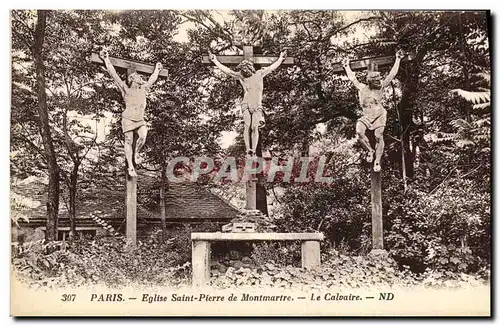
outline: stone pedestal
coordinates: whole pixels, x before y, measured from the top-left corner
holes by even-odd
[[[201,233],[196,232],[191,233],[192,247],[192,282],[193,286],[198,287],[206,285],[210,278],[210,243],[226,241],[233,242],[238,241],[251,242],[274,241],[298,241],[302,242],[302,267],[307,268],[312,268],[320,266],[320,243],[324,238],[323,233],[294,233],[240,232],[242,233],[235,232],[221,233],[223,232],[207,233]]]
[[[269,218],[257,209],[251,210],[246,209],[241,212],[238,216],[231,221],[231,223],[223,226],[222,229],[223,232],[238,232],[240,231],[237,226],[253,224],[253,232],[273,232],[276,227],[272,222],[270,222]]]
[[[388,258],[389,256],[388,252],[386,250],[382,249],[373,249],[369,254],[369,256],[373,257],[382,258]]]
[[[308,269],[320,266],[320,241],[304,241],[302,243],[301,254],[301,258],[302,268],[308,268]]]
[[[193,286],[198,287],[203,286],[209,281],[210,277],[210,246],[211,248],[210,242],[206,241],[201,241],[197,240],[192,242],[192,274]]]

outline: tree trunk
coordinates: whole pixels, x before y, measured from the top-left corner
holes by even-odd
[[[76,208],[77,188],[78,176],[79,164],[75,163],[72,170],[70,177],[70,185],[69,189],[70,195],[69,212],[70,220],[70,225],[69,240],[72,241],[76,234]]]
[[[403,94],[402,99],[400,104],[401,124],[401,128],[402,132],[401,137],[402,143],[402,147],[404,158],[404,164],[403,168],[405,169],[406,177],[412,179],[414,176],[414,167],[413,156],[411,151],[410,140],[410,131],[413,125],[412,118],[412,108],[411,110],[410,105],[409,93],[412,92],[411,87],[406,87],[405,86],[406,90]]]
[[[406,70],[407,74],[401,77],[401,80],[406,80],[403,87],[401,100],[399,108],[402,133],[401,137],[404,151],[404,168],[406,173],[406,177],[413,180],[414,174],[414,155],[412,151],[410,139],[410,134],[414,127],[413,119],[412,119],[414,110],[416,105],[415,104],[413,96],[417,93],[418,81],[421,63],[427,51],[423,48],[417,54],[413,62],[409,63]]]
[[[265,180],[265,179],[262,172],[257,175],[258,179],[256,189],[256,208],[260,211],[267,216],[268,216],[267,194],[267,190],[264,184]],[[261,143],[262,145],[261,138],[262,134],[259,130],[259,139],[256,150],[256,156],[261,157],[262,157],[262,148]]]
[[[460,13],[459,18],[461,35],[460,40],[460,49],[461,53],[460,58],[462,68],[462,72],[464,77],[463,88],[465,90],[470,90],[470,79],[468,70],[467,65],[468,60],[465,35],[463,31],[463,22],[462,13]],[[471,122],[471,107],[468,103],[465,107],[465,114],[467,122]]]
[[[304,131],[304,136],[302,140],[301,147],[300,149],[301,155],[306,157],[309,156],[310,142],[310,132],[311,131],[308,130]]]
[[[35,68],[36,68],[36,82],[38,105],[38,116],[39,114],[38,124],[44,147],[48,170],[49,179],[48,190],[48,195],[46,205],[47,209],[46,232],[45,239],[49,241],[57,239],[57,230],[60,188],[59,183],[60,174],[52,139],[50,129],[48,111],[46,99],[45,77],[44,73],[45,69],[43,59],[43,47],[45,34],[47,10],[37,10],[37,21],[35,30],[33,52]]]
[[[401,118],[402,114],[401,109],[397,104],[395,93],[395,88],[393,84],[392,86],[392,93],[395,110],[397,111],[398,121],[399,121],[400,133],[399,137],[400,141],[401,159],[401,170],[404,188],[405,193],[407,190],[407,178],[406,171],[405,148],[403,139],[403,135],[405,132],[403,128],[403,126],[401,122]]]
[[[167,231],[166,222],[166,194],[165,187],[167,183],[166,172],[166,163],[162,162],[161,171],[161,176],[160,197],[160,215],[162,231],[162,238],[164,242],[166,239],[166,229]]]

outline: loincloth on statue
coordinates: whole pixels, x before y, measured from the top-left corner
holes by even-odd
[[[261,106],[255,107],[251,107],[246,103],[241,103],[241,110],[243,114],[247,111],[251,114],[250,115],[251,120],[250,125],[255,125],[259,128],[263,127],[265,124],[265,120],[264,116],[263,107]]]
[[[122,126],[122,130],[124,133],[135,130],[141,127],[142,126],[146,125],[146,123],[144,119],[137,120],[133,120],[129,118],[125,117],[122,117],[122,121],[121,122]]]
[[[359,117],[358,121],[364,124],[368,130],[374,130],[378,128],[384,127],[386,126],[387,116],[387,112],[384,108],[380,108],[369,114],[364,114],[360,119]]]

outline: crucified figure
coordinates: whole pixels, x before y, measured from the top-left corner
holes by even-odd
[[[215,55],[209,52],[209,59],[222,71],[226,74],[238,80],[242,86],[244,91],[244,96],[240,106],[244,120],[244,138],[247,154],[251,156],[255,156],[259,135],[259,130],[265,123],[262,104],[263,82],[263,78],[280,66],[286,56],[286,51],[282,51],[278,59],[269,66],[256,71],[252,63],[248,60],[244,60],[236,67],[238,72],[234,71],[220,63],[217,59]]]
[[[384,145],[383,133],[385,128],[387,117],[387,111],[381,104],[383,89],[388,86],[399,70],[400,61],[404,56],[404,52],[400,50],[396,53],[396,60],[391,70],[383,81],[379,71],[368,70],[366,79],[367,85],[359,82],[350,67],[348,59],[343,59],[342,64],[348,77],[353,83],[358,90],[359,101],[363,111],[362,117],[357,121],[356,128],[357,137],[360,143],[368,152],[366,160],[371,163],[375,154],[375,158],[373,170],[378,173],[381,169],[380,161],[383,153]],[[366,130],[373,130],[375,138],[375,149],[372,148],[366,135]]]
[[[139,153],[145,143],[147,132],[147,127],[144,119],[144,115],[147,101],[146,100],[147,90],[156,82],[160,71],[163,67],[161,63],[156,64],[154,72],[146,82],[134,69],[127,70],[127,83],[121,80],[109,59],[108,51],[102,50],[99,55],[103,60],[107,70],[119,88],[125,103],[125,109],[122,114],[122,129],[124,133],[125,141],[124,147],[126,159],[128,166],[128,173],[130,177],[137,177],[132,158],[135,156],[135,163],[140,165],[140,158]],[[133,146],[134,132],[138,136],[135,148]]]

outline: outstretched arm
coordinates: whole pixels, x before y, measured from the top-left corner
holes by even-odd
[[[280,53],[280,56],[274,63],[267,67],[261,69],[262,75],[263,77],[267,75],[279,67],[284,60],[287,54],[286,51],[284,51]]]
[[[236,72],[225,66],[218,61],[216,57],[213,53],[209,52],[209,58],[221,71],[230,76],[234,78],[239,79],[241,78],[241,75],[237,72]]]
[[[105,50],[104,50],[100,52],[100,56],[103,60],[105,64],[107,70],[115,82],[122,92],[124,92],[126,88],[125,84],[118,75],[114,67],[111,63],[109,59],[109,55],[107,51]]]
[[[394,79],[398,72],[400,64],[401,59],[404,57],[404,52],[401,50],[399,50],[396,54],[396,59],[394,64],[391,70],[382,83],[382,87],[384,87],[388,86],[393,79]]]
[[[347,76],[355,86],[355,87],[359,89],[362,88],[363,84],[357,80],[355,73],[354,73],[350,67],[348,59],[344,59],[342,62],[342,65],[345,71]]]
[[[164,68],[163,67],[161,63],[157,63],[155,67],[155,69],[153,73],[145,84],[146,87],[149,88],[157,81],[159,74],[160,70]]]

